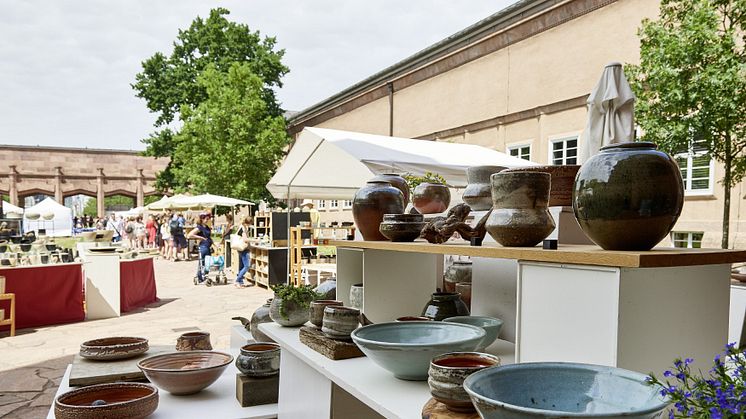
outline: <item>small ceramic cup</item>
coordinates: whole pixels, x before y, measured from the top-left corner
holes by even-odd
[[[324,314],[322,324],[322,331],[326,337],[338,340],[349,340],[351,332],[358,328],[360,312],[358,309],[341,306],[327,306],[324,310]]]
[[[275,343],[263,342],[259,342],[245,345],[240,349],[240,353],[236,359],[235,365],[240,372],[248,376],[257,377],[263,377],[275,375],[279,372],[280,366],[280,356],[281,350],[279,345]]]
[[[349,297],[350,301],[350,307],[358,309],[362,309],[363,297],[363,292],[364,292],[362,283],[351,285]]]
[[[209,332],[189,332],[182,334],[177,340],[176,347],[176,351],[210,350],[213,350],[210,341],[210,336]]]
[[[432,320],[427,317],[421,316],[405,316],[395,319],[396,322],[419,321],[428,321]]]
[[[461,294],[461,299],[467,306],[471,310],[472,286],[472,282],[460,282],[455,284],[455,292]]]
[[[431,361],[428,373],[428,383],[431,394],[436,400],[446,405],[449,410],[456,412],[472,412],[476,410],[463,386],[464,380],[473,373],[483,369],[500,365],[500,358],[489,354],[474,352],[453,352],[434,357]]]
[[[342,306],[343,302],[336,300],[316,300],[310,303],[310,319],[309,317],[310,322],[318,328],[321,328],[323,320],[325,307],[330,306]]]

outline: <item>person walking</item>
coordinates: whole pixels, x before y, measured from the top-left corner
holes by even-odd
[[[156,248],[156,239],[158,231],[156,225],[155,217],[151,213],[148,217],[145,227],[146,234],[147,240],[147,246],[145,247],[152,248]]]
[[[117,228],[116,220],[115,218],[115,214],[111,214],[106,224],[106,230],[110,230],[113,231],[112,242],[118,242],[121,240],[121,236]]]
[[[240,235],[246,247],[242,250],[235,249],[238,251],[239,263],[239,271],[236,279],[234,283],[236,288],[242,288],[254,285],[244,283],[244,277],[250,267],[251,262],[249,252],[249,227],[252,223],[251,216],[243,217],[243,221],[236,232],[236,235]]]
[[[204,268],[205,256],[212,254],[212,246],[213,242],[211,236],[211,230],[206,221],[210,218],[210,214],[201,214],[196,220],[196,227],[190,231],[186,239],[193,239],[198,240],[199,258],[197,273],[198,282],[200,283],[204,282]]]
[[[179,261],[179,254],[183,252],[183,260],[188,260],[188,243],[184,234],[184,219],[179,212],[172,217],[172,218],[169,224],[173,243],[174,255],[174,261]]]
[[[162,244],[162,250],[161,254],[165,260],[172,260],[172,238],[169,223],[171,218],[164,217],[161,223],[160,232]]]

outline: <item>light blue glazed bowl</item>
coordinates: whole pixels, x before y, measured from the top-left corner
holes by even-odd
[[[444,319],[445,322],[451,322],[471,325],[483,328],[486,333],[484,338],[477,349],[481,351],[493,343],[498,337],[503,325],[503,321],[497,318],[486,316],[455,316]]]
[[[427,379],[430,362],[433,357],[449,352],[463,351],[470,352],[476,349],[484,337],[485,332],[482,328],[463,324],[427,321],[381,323],[361,327],[352,332],[351,336],[353,340],[365,355],[378,365],[391,372],[399,379],[423,381]]]
[[[660,388],[649,386],[645,381],[646,375],[618,368],[585,364],[552,362],[516,364],[490,368],[474,373],[464,381],[464,387],[482,418],[486,419],[545,418],[656,418],[661,416],[668,403],[659,393]]]

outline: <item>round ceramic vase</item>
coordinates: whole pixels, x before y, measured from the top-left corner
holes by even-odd
[[[397,174],[388,173],[386,174],[380,174],[374,177],[372,180],[380,180],[388,182],[393,186],[401,191],[403,195],[403,203],[405,208],[408,204],[410,199],[410,193],[409,186],[406,181],[403,177]]]
[[[581,168],[576,177],[573,196],[573,207],[575,216],[581,228],[588,237],[605,250],[649,250],[667,236],[681,213],[684,195],[683,182],[678,166],[670,156],[658,150],[656,144],[645,142],[619,144],[603,147],[600,153],[590,158]]]
[[[358,309],[362,309],[363,297],[363,293],[364,291],[362,283],[351,285],[349,297],[350,301],[350,307]]]
[[[371,180],[364,186],[358,190],[354,196],[352,210],[355,223],[364,240],[369,241],[384,241],[388,239],[380,233],[379,227],[383,219],[383,214],[392,214],[403,213],[404,209],[404,197],[401,191],[393,186],[388,181],[378,180]]]
[[[507,247],[531,247],[536,245],[548,236],[555,228],[555,223],[547,207],[549,197],[550,183],[550,174],[541,172],[501,172],[491,176],[493,210],[486,223],[487,232],[500,244]]]
[[[309,319],[309,309],[303,307],[295,301],[288,301],[280,299],[275,294],[275,296],[270,305],[269,316],[274,322],[286,327],[294,327],[304,325]],[[281,301],[282,301],[283,314],[280,309]]]
[[[431,298],[423,309],[422,315],[432,320],[439,321],[449,317],[460,316],[466,316],[470,314],[469,310],[465,303],[460,299],[460,294],[456,293],[442,292],[436,292],[438,293],[433,293]]]
[[[444,276],[444,288],[446,292],[455,292],[456,283],[462,283],[471,282],[472,278],[472,261],[454,261],[446,270]]]
[[[280,364],[280,346],[275,343],[263,342],[248,344],[240,348],[240,353],[236,359],[235,365],[240,372],[248,376],[255,377],[265,377],[274,375],[279,372]]]
[[[444,212],[450,206],[450,191],[446,185],[434,183],[422,182],[414,189],[413,202],[414,208],[421,214],[431,214]]]
[[[550,184],[550,193],[548,206],[572,206],[572,195],[574,180],[581,165],[546,165],[544,166],[538,166],[507,169],[506,172],[520,172],[531,171],[549,173],[551,177]]]
[[[264,323],[273,322],[269,315],[270,305],[273,299],[268,299],[265,304],[256,309],[252,315],[250,321],[250,331],[253,338],[258,342],[274,342],[271,338],[259,330],[258,325]]]
[[[468,183],[463,193],[462,197],[463,201],[469,205],[472,210],[477,211],[484,211],[489,210],[492,206],[490,176],[507,168],[500,166],[475,166],[467,168],[466,173]]]

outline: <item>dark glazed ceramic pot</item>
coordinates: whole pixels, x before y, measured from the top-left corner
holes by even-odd
[[[476,166],[470,167],[466,170],[467,180],[468,184],[464,190],[462,197],[463,201],[469,205],[472,210],[477,211],[484,211],[489,210],[492,206],[490,178],[492,174],[501,172],[507,168],[501,166]]]
[[[550,174],[540,172],[512,172],[504,171],[493,175],[491,179],[493,206],[493,211],[487,221],[486,226],[487,232],[500,244],[507,247],[533,247],[547,237],[556,226],[547,206],[550,186]]]
[[[393,186],[400,190],[403,195],[403,203],[405,208],[409,204],[410,194],[409,186],[406,181],[401,175],[388,173],[386,174],[380,174],[374,177],[372,180],[380,180],[388,182]]]
[[[460,299],[460,294],[456,293],[441,292],[437,292],[432,294],[431,300],[427,304],[422,311],[422,315],[432,320],[439,321],[449,317],[460,316],[466,316],[470,314],[469,310],[465,303]]]
[[[424,217],[422,214],[384,214],[383,220],[380,225],[379,230],[386,238],[394,242],[409,242],[413,241],[419,237],[420,233],[425,226]]]
[[[379,227],[384,214],[390,214],[403,213],[404,209],[403,193],[398,189],[392,186],[389,182],[380,180],[371,180],[364,186],[357,191],[354,198],[352,210],[355,223],[365,241],[384,241],[388,239],[379,232]]]
[[[253,338],[258,342],[274,342],[271,338],[262,332],[258,329],[258,325],[262,323],[266,323],[273,322],[269,315],[270,305],[273,299],[268,299],[265,304],[256,309],[252,315],[250,322],[250,331]]]
[[[576,175],[580,168],[580,165],[549,165],[545,166],[539,166],[509,169],[505,172],[531,171],[548,173],[551,175],[550,184],[550,192],[548,206],[572,206],[572,195],[574,183]]]
[[[658,150],[656,144],[643,142],[614,145],[603,147],[600,153],[590,158],[581,168],[576,177],[573,196],[573,207],[575,216],[585,234],[593,241],[605,250],[649,250],[667,236],[681,213],[684,195],[683,182],[678,166],[670,156]]]
[[[448,209],[450,202],[450,191],[446,185],[434,183],[425,183],[427,182],[419,184],[414,190],[413,203],[414,208],[421,214],[428,214],[441,213]]]
[[[281,350],[280,346],[275,343],[265,342],[259,342],[245,345],[240,348],[240,353],[236,359],[235,365],[240,372],[248,376],[255,377],[263,377],[275,375],[279,373],[280,365],[280,354]]]

